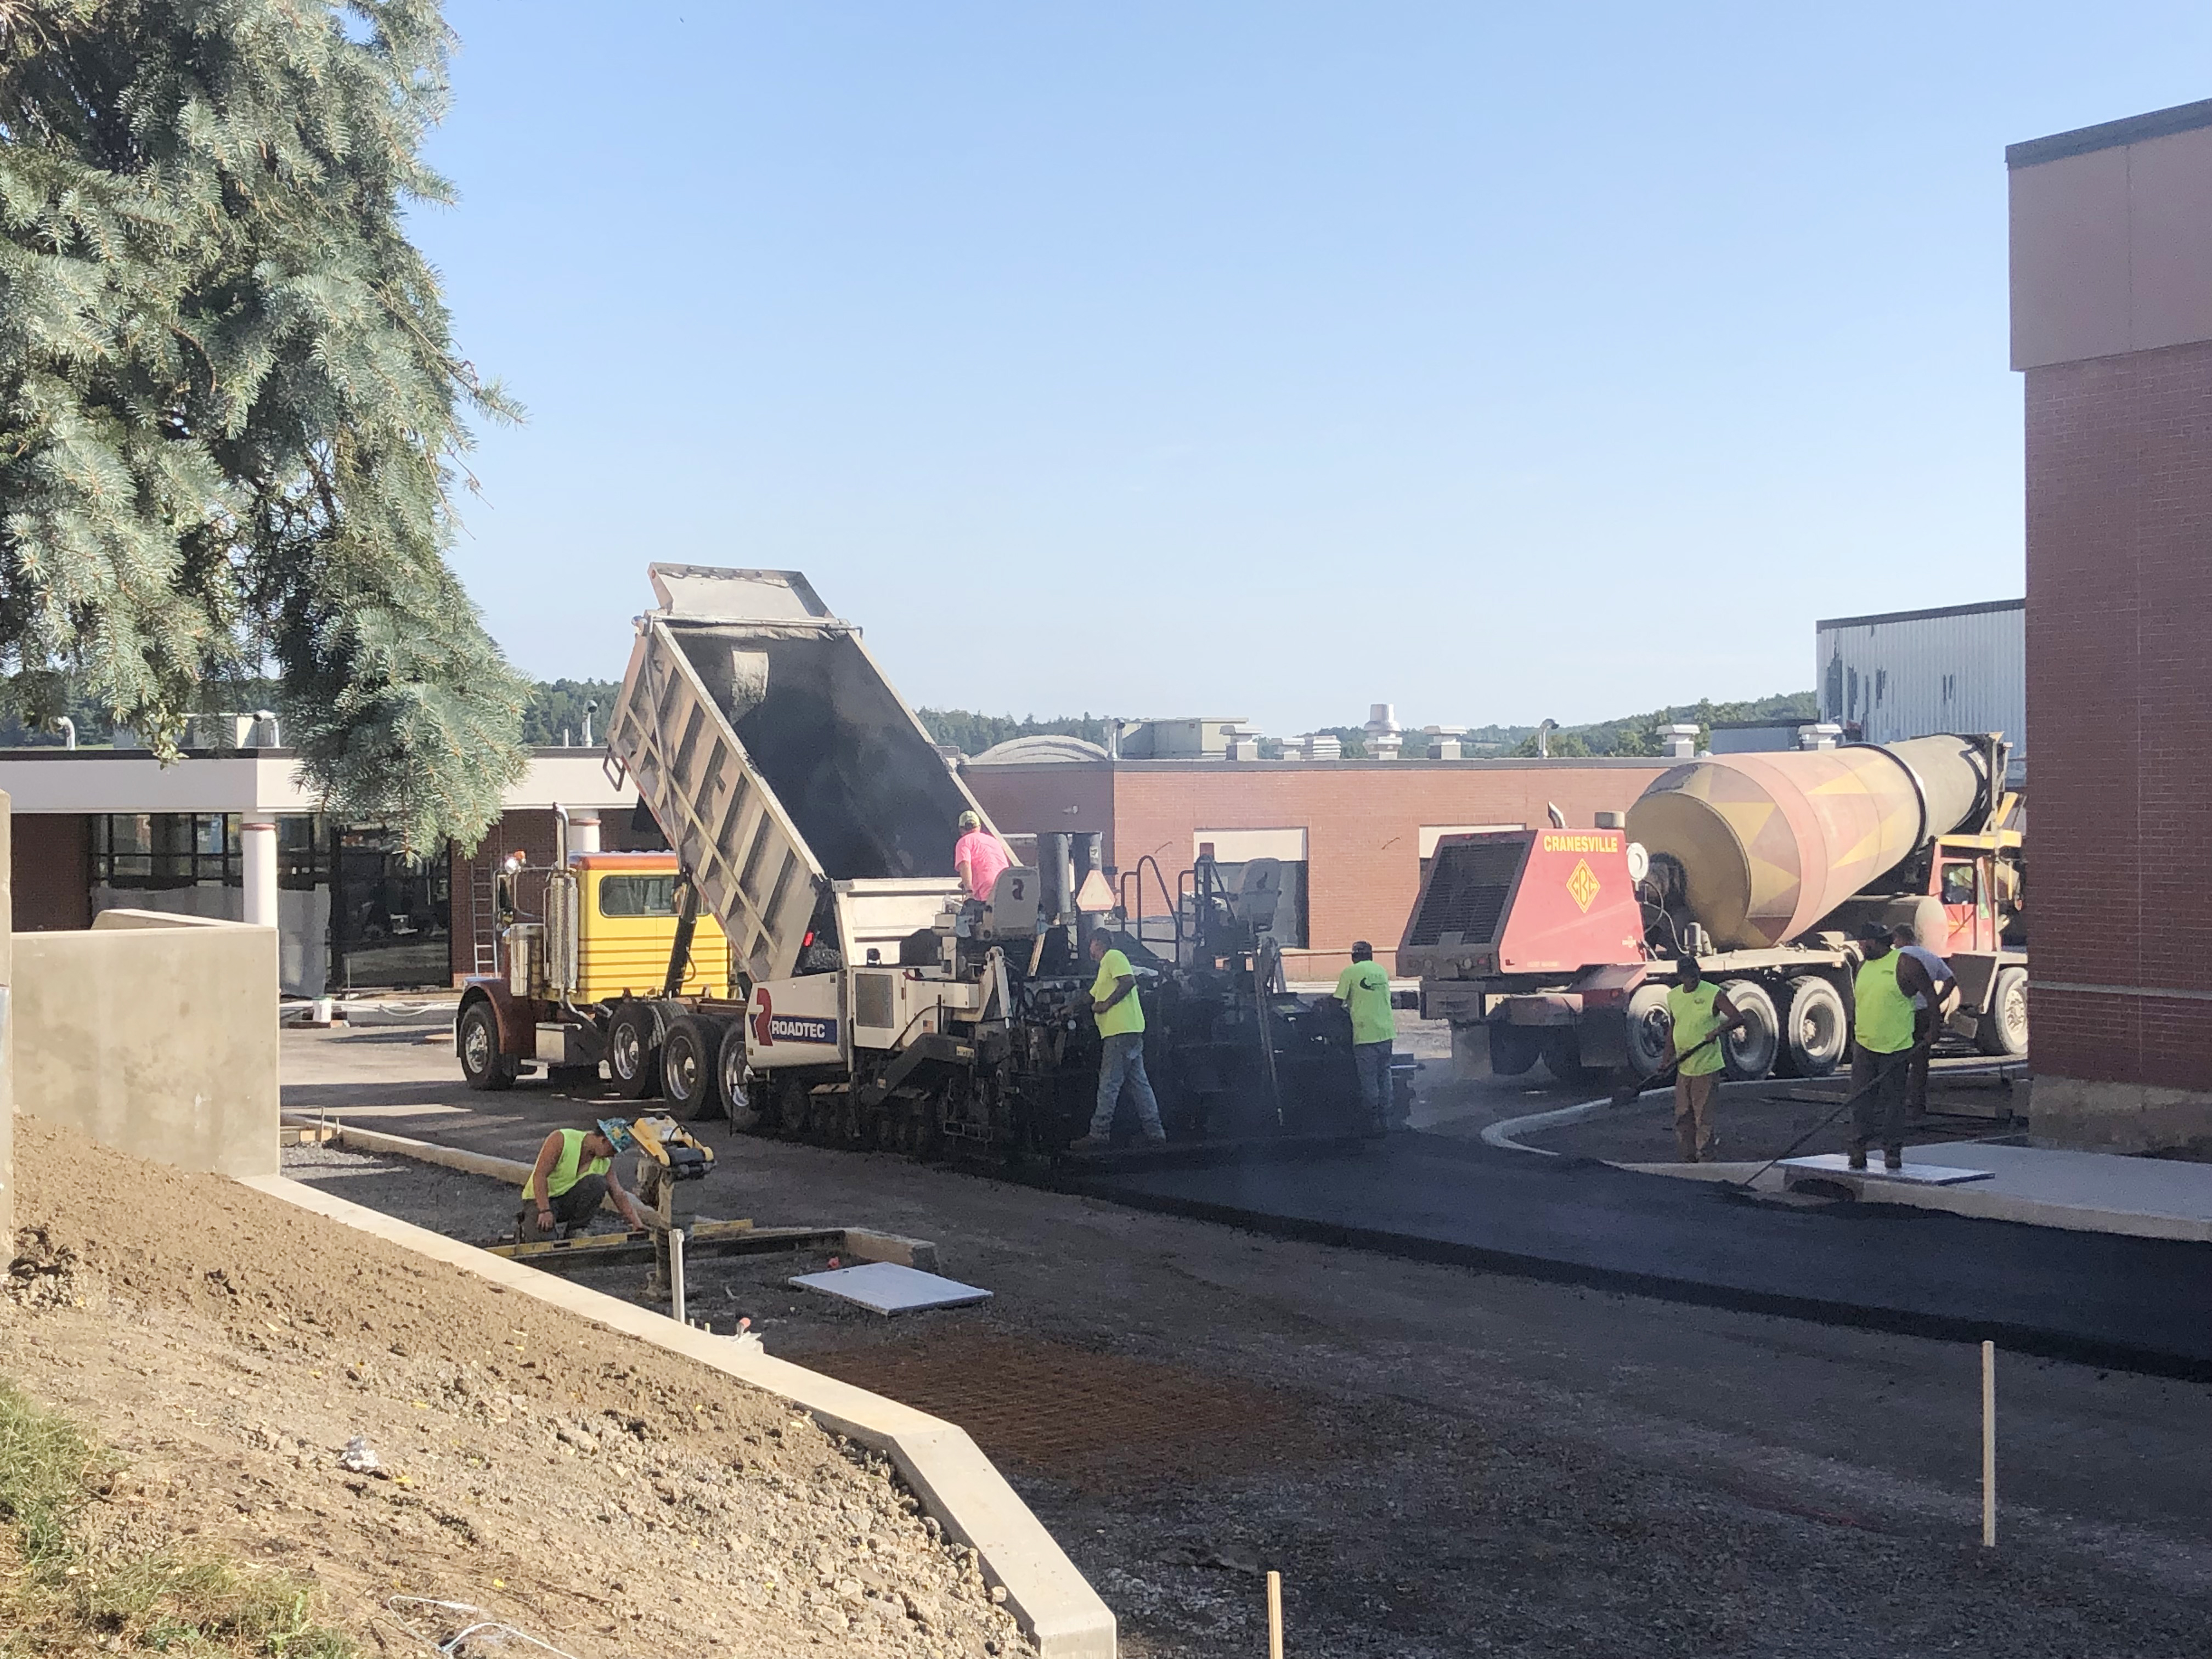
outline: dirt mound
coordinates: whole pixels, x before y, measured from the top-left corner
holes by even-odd
[[[985,1589],[973,1554],[943,1540],[884,1465],[741,1383],[228,1182],[144,1164],[17,1120],[18,1237],[0,1308],[7,1370],[125,1453],[131,1466],[105,1498],[185,1540],[196,1538],[322,1583],[334,1620],[372,1637],[372,1650],[416,1651],[437,1614],[402,1596],[470,1603],[577,1655],[787,1655],[811,1642],[840,1653],[997,1654],[1026,1645]],[[374,1470],[343,1461],[356,1438],[377,1454]]]

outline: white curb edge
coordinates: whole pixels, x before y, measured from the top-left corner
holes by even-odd
[[[726,1373],[805,1410],[831,1431],[889,1455],[923,1504],[954,1539],[978,1551],[990,1579],[1006,1589],[1008,1606],[1048,1659],[1116,1659],[1115,1618],[1055,1541],[964,1431],[956,1425],[835,1379],[767,1355],[740,1353],[727,1338],[709,1335],[630,1304],[501,1258],[281,1176],[240,1178],[243,1185]],[[463,1153],[489,1164],[510,1162]]]

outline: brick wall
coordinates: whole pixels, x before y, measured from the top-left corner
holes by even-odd
[[[2056,988],[2084,985],[2212,993],[2212,801],[2207,789],[2212,730],[2212,343],[2197,343],[2031,369],[2026,376],[2028,701],[2036,758],[2031,833],[2033,1045],[2038,1075],[2191,1091],[2212,1090],[2212,1001],[2169,996],[2100,994]]]
[[[15,814],[10,860],[15,932],[88,929],[92,920],[89,888],[90,819],[83,814],[70,813]]]

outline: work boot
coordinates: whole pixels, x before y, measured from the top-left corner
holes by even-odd
[[[670,1303],[672,1299],[671,1288],[666,1279],[655,1273],[649,1276],[643,1288],[642,1296],[644,1300],[653,1303]]]
[[[1071,1144],[1068,1149],[1071,1152],[1086,1153],[1104,1152],[1111,1150],[1111,1143],[1109,1139],[1087,1133]]]
[[[1890,1148],[1884,1151],[1884,1168],[1888,1172],[1901,1171],[1904,1163],[1903,1148]]]
[[[1863,1146],[1854,1146],[1849,1152],[1848,1166],[1851,1170],[1864,1171],[1868,1167],[1868,1158],[1867,1149]]]

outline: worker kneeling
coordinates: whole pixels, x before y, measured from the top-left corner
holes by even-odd
[[[1143,1054],[1145,1018],[1137,992],[1133,969],[1125,953],[1112,945],[1103,927],[1091,936],[1089,951],[1099,971],[1089,994],[1103,1049],[1097,1106],[1087,1133],[1072,1146],[1075,1151],[1100,1151],[1109,1146],[1115,1115],[1125,1082],[1133,1091],[1143,1138],[1156,1144],[1165,1140],[1156,1098],[1146,1073]]]
[[[633,1201],[613,1171],[612,1158],[635,1145],[625,1125],[611,1118],[588,1130],[561,1129],[548,1134],[522,1191],[516,1232],[522,1243],[539,1242],[553,1237],[557,1231],[570,1236],[583,1231],[605,1197],[611,1194],[617,1208],[633,1229],[644,1224]]]

